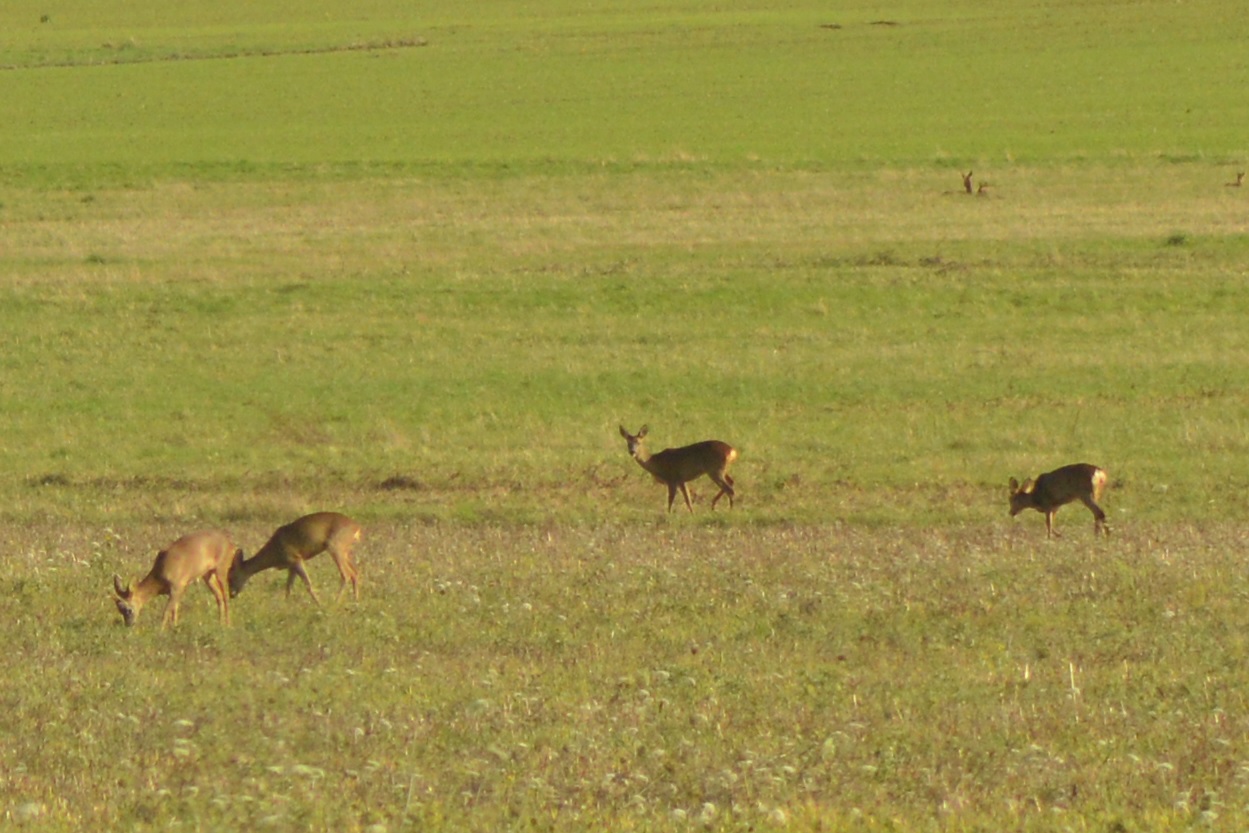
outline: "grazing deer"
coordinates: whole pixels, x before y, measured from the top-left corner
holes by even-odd
[[[682,447],[666,449],[652,455],[644,449],[642,442],[648,431],[648,426],[643,426],[636,435],[631,434],[621,425],[619,434],[626,439],[629,453],[657,481],[668,487],[668,511],[671,513],[677,489],[682,493],[688,509],[692,513],[692,503],[686,483],[706,474],[720,489],[711,504],[713,511],[720,497],[727,495],[732,508],[735,493],[733,478],[727,474],[727,467],[737,458],[737,450],[724,442],[709,440]]]
[[[1105,513],[1098,505],[1108,480],[1105,470],[1090,464],[1072,464],[1040,475],[1034,480],[1028,479],[1021,486],[1014,477],[1009,480],[1010,496],[1010,513],[1012,517],[1029,508],[1044,512],[1046,520],[1047,537],[1057,537],[1058,533],[1053,531],[1053,519],[1058,509],[1065,504],[1078,500],[1089,508],[1095,519],[1094,534],[1102,533],[1109,536]]]
[[[972,183],[973,171],[968,171],[967,173],[962,175],[964,191],[968,194],[973,194],[973,185]]]
[[[230,596],[237,596],[252,575],[273,568],[285,569],[289,573],[286,588],[288,598],[296,578],[301,578],[314,601],[319,605],[320,601],[305,570],[304,562],[323,552],[329,552],[340,572],[341,579],[340,598],[350,581],[354,597],[358,599],[358,572],[351,560],[351,549],[360,540],[362,533],[360,525],[346,515],[330,512],[321,512],[305,516],[277,529],[265,545],[251,559],[245,559],[240,552],[230,573]]]
[[[1241,187],[1245,176],[1245,172],[1238,172],[1234,181],[1225,183],[1225,187]]]
[[[132,626],[144,605],[155,596],[168,595],[169,599],[162,621],[162,629],[171,622],[177,624],[180,601],[188,586],[202,578],[215,598],[220,618],[226,626],[230,623],[227,586],[228,574],[232,564],[242,554],[226,533],[218,530],[208,530],[186,535],[159,552],[149,573],[136,585],[123,587],[120,577],[114,574],[115,603],[127,626]]]

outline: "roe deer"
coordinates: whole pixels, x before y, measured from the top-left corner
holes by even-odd
[[[177,625],[180,600],[188,586],[202,577],[216,601],[220,618],[227,626],[230,622],[227,586],[228,574],[232,564],[242,554],[226,533],[218,530],[207,530],[186,535],[159,552],[149,573],[136,585],[123,587],[119,576],[114,574],[115,603],[127,626],[132,626],[146,602],[159,595],[168,595],[169,599],[162,621],[162,629],[171,622]]]
[[[319,512],[302,517],[277,529],[266,544],[251,559],[246,559],[239,553],[229,577],[230,595],[237,596],[252,575],[264,570],[274,568],[286,569],[289,573],[286,588],[288,598],[296,578],[301,578],[314,601],[319,605],[320,601],[305,570],[304,562],[323,552],[329,552],[340,572],[341,579],[340,598],[350,581],[354,597],[358,599],[358,572],[351,561],[351,548],[360,540],[362,532],[360,525],[346,515],[330,512]]]
[[[682,447],[666,449],[651,456],[644,448],[642,442],[648,431],[648,426],[643,426],[636,435],[631,434],[621,425],[619,434],[626,439],[629,453],[657,481],[668,487],[668,511],[671,513],[677,489],[681,491],[688,509],[692,513],[692,504],[686,483],[706,474],[720,489],[711,504],[713,511],[720,497],[727,495],[732,508],[735,493],[733,478],[727,474],[727,467],[737,458],[737,450],[724,442],[709,440]]]
[[[1059,508],[1068,503],[1078,500],[1089,508],[1095,519],[1094,534],[1102,533],[1109,536],[1105,513],[1097,504],[1105,489],[1108,479],[1106,471],[1092,464],[1072,464],[1038,476],[1035,480],[1028,479],[1021,486],[1014,477],[1009,480],[1010,496],[1010,513],[1012,517],[1025,509],[1032,508],[1045,513],[1047,537],[1057,537],[1058,533],[1053,531],[1053,519]]]

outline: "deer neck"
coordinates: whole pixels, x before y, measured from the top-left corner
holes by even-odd
[[[633,459],[643,468],[649,472],[653,472],[651,460],[653,456],[644,448],[639,444],[632,453]]]
[[[125,600],[137,611],[147,602],[154,597],[171,592],[169,583],[152,572],[147,575],[131,588],[130,597]]]
[[[237,560],[230,571],[229,578],[230,591],[232,595],[237,595],[253,575],[272,565],[262,558],[267,551],[267,546],[251,558],[244,558]]]
[[[668,467],[655,463],[652,455],[643,450],[639,449],[639,453],[635,454],[635,458],[641,467],[657,481],[663,483],[668,483],[671,476],[671,472]]]
[[[278,534],[273,537],[251,559],[243,559],[237,568],[243,576],[248,577],[265,570],[275,568],[289,568],[293,562],[299,560],[297,554],[288,552],[288,548],[278,541]]]
[[[271,567],[276,566],[275,560],[269,554],[270,550],[265,548],[250,558],[245,558],[236,565],[235,570],[241,574],[244,578],[249,578],[259,572]]]

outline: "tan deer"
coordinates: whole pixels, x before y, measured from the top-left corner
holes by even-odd
[[[350,581],[354,597],[358,599],[358,572],[351,560],[351,548],[361,539],[362,530],[359,524],[345,515],[331,512],[319,512],[302,517],[277,529],[265,545],[252,558],[244,559],[241,551],[230,573],[230,596],[237,596],[251,576],[264,570],[276,568],[288,570],[286,593],[288,597],[297,578],[302,579],[309,593],[319,606],[320,601],[305,570],[304,562],[323,552],[329,552],[341,574],[340,598]]]
[[[1106,471],[1094,465],[1084,463],[1068,465],[1040,475],[1034,480],[1028,479],[1021,486],[1015,478],[1009,480],[1010,496],[1010,513],[1012,517],[1026,509],[1032,508],[1045,513],[1047,537],[1057,537],[1058,533],[1053,530],[1053,518],[1061,506],[1078,500],[1088,507],[1095,517],[1094,535],[1103,533],[1109,537],[1109,529],[1106,525],[1106,515],[1098,505],[1107,484],[1108,478]]]
[[[226,626],[230,623],[227,581],[231,565],[241,553],[227,533],[217,530],[208,530],[186,535],[159,552],[149,573],[136,585],[123,587],[120,577],[114,574],[115,603],[127,627],[134,624],[143,606],[155,596],[168,595],[169,599],[162,621],[162,629],[170,623],[177,624],[180,601],[187,588],[196,580],[203,579],[216,600],[220,619]]]
[[[720,488],[711,504],[713,509],[720,498],[727,494],[732,508],[735,494],[733,478],[727,474],[727,468],[738,456],[736,450],[724,442],[709,440],[682,447],[666,449],[652,455],[645,450],[642,441],[649,430],[645,424],[635,436],[620,425],[620,435],[626,439],[629,453],[657,481],[668,487],[668,511],[671,513],[677,489],[682,493],[689,512],[693,512],[691,500],[686,483],[706,475]]]

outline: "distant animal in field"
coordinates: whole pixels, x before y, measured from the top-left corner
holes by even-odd
[[[1245,172],[1238,172],[1234,181],[1229,182],[1225,183],[1225,187],[1241,187],[1245,176]]]
[[[973,182],[972,184],[973,171],[969,171],[965,174],[962,174],[962,178],[964,191],[968,194],[973,194]]]
[[[347,516],[332,512],[320,512],[301,517],[277,529],[265,545],[251,558],[245,559],[240,551],[230,572],[229,581],[230,596],[237,596],[252,576],[266,569],[284,569],[288,571],[286,594],[288,598],[296,578],[301,578],[315,603],[320,603],[303,563],[323,552],[329,552],[341,575],[340,598],[350,582],[354,597],[358,599],[359,574],[351,559],[352,548],[361,539],[362,530],[359,524]]]
[[[644,425],[637,434],[631,434],[621,425],[619,434],[626,439],[629,454],[657,481],[668,487],[667,510],[671,513],[677,490],[681,492],[689,512],[693,512],[691,498],[686,484],[704,475],[710,478],[720,489],[710,504],[713,510],[721,497],[727,495],[732,508],[735,494],[734,481],[726,469],[738,456],[737,450],[726,443],[716,440],[709,440],[677,448],[669,448],[654,454],[648,453],[643,444],[649,428]]]
[[[186,535],[159,552],[150,571],[137,585],[123,587],[120,576],[113,575],[116,606],[127,626],[132,626],[146,602],[160,595],[169,595],[169,600],[162,619],[162,629],[171,623],[177,625],[180,602],[188,586],[202,578],[215,599],[222,624],[229,625],[228,574],[232,564],[241,553],[227,533],[217,530],[207,530]]]
[[[1012,517],[1027,509],[1035,509],[1045,514],[1047,537],[1058,537],[1053,528],[1054,516],[1060,507],[1078,500],[1088,507],[1095,519],[1094,535],[1102,534],[1109,535],[1105,514],[1098,504],[1109,480],[1106,471],[1094,465],[1081,463],[1065,466],[1038,476],[1035,480],[1029,478],[1021,485],[1014,477],[1009,480],[1010,498],[1010,513]]]

